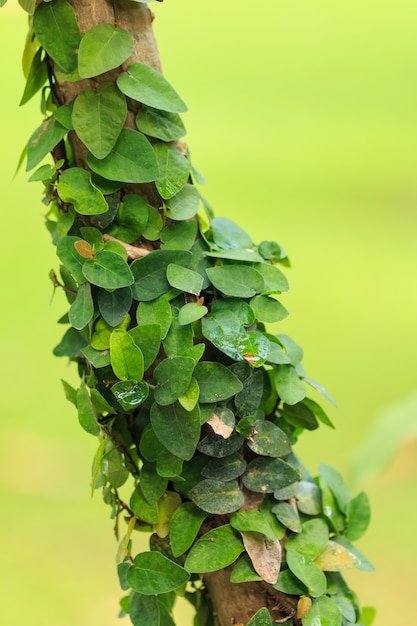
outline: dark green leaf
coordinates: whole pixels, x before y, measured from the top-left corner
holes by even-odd
[[[293,595],[299,595],[297,596],[306,595],[308,592],[306,586],[288,569],[280,572],[277,583],[273,584],[273,588],[286,594]]]
[[[128,66],[127,71],[120,73],[117,79],[117,84],[119,88],[125,95],[146,105],[169,112],[179,112],[186,111],[187,107],[163,75],[145,63],[137,62]]]
[[[156,435],[162,444],[173,454],[185,460],[189,460],[194,453],[197,445],[200,434],[200,414],[198,406],[188,413],[181,405],[177,403],[167,406],[160,406],[155,403],[151,409],[151,423]]]
[[[108,155],[117,141],[126,118],[127,108],[126,99],[113,83],[107,82],[102,84],[96,89],[89,88],[83,90],[75,99],[72,116],[73,126],[78,136],[92,154],[98,159],[102,159]]]
[[[280,459],[276,459],[265,457],[259,457],[251,461],[242,479],[245,486],[252,491],[260,493],[266,493],[273,492],[278,489],[288,485],[298,480],[299,476],[298,472],[288,463]]]
[[[266,322],[272,323],[280,321],[289,315],[288,310],[279,302],[270,296],[260,295],[251,299],[250,304],[251,307],[254,311],[257,319]]]
[[[74,328],[70,328],[65,334],[60,343],[54,348],[53,353],[56,356],[66,356],[71,358],[78,357],[82,357],[80,350],[87,346],[87,342],[81,333]]]
[[[318,420],[330,427],[334,429],[334,425],[323,410],[316,402],[309,398],[304,398],[303,403],[305,405],[312,411]]]
[[[99,289],[97,300],[100,313],[107,323],[111,326],[116,326],[123,320],[130,309],[132,301],[132,296],[130,287],[124,287],[110,292],[103,289]]]
[[[113,449],[105,455],[102,460],[101,469],[104,477],[112,487],[117,489],[124,484],[130,475],[124,464],[122,455],[117,449]]]
[[[259,455],[273,457],[280,457],[288,455],[291,451],[291,446],[287,436],[283,431],[270,421],[262,420],[256,420],[253,425],[253,434],[248,438],[247,443],[248,447],[254,452]]]
[[[27,161],[26,172],[37,166],[43,159],[64,137],[69,131],[53,117],[50,117],[41,124],[33,133],[29,139],[27,146]]]
[[[191,325],[179,325],[179,310],[176,308],[172,308],[172,321],[171,326],[167,335],[163,342],[164,349],[166,354],[171,357],[178,356],[188,356],[195,358],[194,352],[196,348],[200,348],[201,344],[193,345],[193,331]],[[204,345],[202,347],[204,351]]]
[[[228,523],[210,531],[201,537],[192,547],[185,561],[185,567],[188,571],[199,573],[215,571],[222,569],[233,563],[236,559],[244,550],[243,543],[237,534]]]
[[[136,345],[141,349],[144,359],[144,367],[145,371],[154,363],[159,351],[161,340],[161,326],[158,324],[147,324],[145,325],[137,326],[129,330],[129,333],[134,340]]]
[[[161,233],[162,249],[190,250],[192,247],[195,240],[198,226],[196,220],[192,220],[188,221],[175,221],[165,227]]]
[[[45,61],[41,60],[42,54],[42,48],[39,48],[32,60],[24,91],[19,105],[21,106],[30,100],[35,93],[44,85],[48,78],[47,66]]]
[[[162,218],[160,212],[156,208],[149,206],[148,209],[148,221],[145,229],[142,234],[144,238],[150,241],[155,241],[160,238],[160,234],[163,226]]]
[[[302,383],[298,374],[292,365],[281,365],[277,367],[274,380],[276,389],[277,392],[282,401],[289,405],[294,405],[301,401],[307,394],[305,387]]]
[[[174,220],[187,220],[195,216],[198,211],[200,200],[200,195],[196,187],[190,184],[186,184],[176,195],[168,199],[166,203],[169,210],[167,212],[167,217]]]
[[[242,436],[237,433],[234,433],[226,439],[221,434],[209,434],[200,441],[198,445],[198,450],[208,456],[211,456],[217,458],[222,458],[234,453],[242,447],[244,440]]]
[[[152,504],[156,503],[163,495],[166,490],[168,482],[167,478],[159,476],[156,470],[156,463],[144,462],[140,472],[140,482],[141,490],[144,496],[149,503]]]
[[[187,182],[190,172],[190,163],[184,154],[183,154],[173,145],[169,145],[165,143],[159,142],[154,145],[154,149],[159,168],[159,176],[156,181],[156,185],[159,193],[165,199],[169,199],[178,193],[184,186]]]
[[[251,267],[243,265],[224,265],[206,269],[208,276],[213,285],[220,291],[226,295],[235,297],[250,298],[264,289],[264,282],[262,277],[256,270]]]
[[[206,317],[202,320],[202,331],[205,338],[207,339],[220,350],[235,360],[240,360],[243,358],[240,353],[240,345],[245,331],[238,318],[233,311],[220,309],[212,311],[210,315]]]
[[[138,347],[129,333],[121,329],[114,329],[110,338],[110,352],[111,364],[114,372],[117,377],[122,380],[127,381],[135,380],[140,382],[144,373],[144,361],[142,353],[139,347]]]
[[[94,435],[98,435],[100,431],[100,427],[97,422],[95,409],[93,405],[84,381],[82,381],[77,392],[77,398],[78,418],[79,422],[83,429],[90,434]]]
[[[142,521],[152,525],[157,523],[159,518],[158,511],[158,507],[156,503],[150,504],[148,502],[145,498],[138,484],[130,499],[129,505],[132,511],[137,518]]]
[[[85,261],[82,270],[86,279],[93,284],[106,289],[113,289],[125,287],[133,284],[134,278],[128,265],[119,254],[104,250],[97,254],[95,259],[89,259]]]
[[[140,301],[136,314],[137,322],[139,326],[151,324],[159,324],[161,328],[161,339],[165,338],[171,325],[172,319],[172,309],[167,299],[163,295],[149,302]]]
[[[105,367],[110,364],[110,354],[109,349],[101,350],[96,350],[91,346],[87,346],[82,349],[82,353],[91,364],[96,368],[101,368]]]
[[[114,384],[110,389],[124,410],[131,412],[147,399],[149,392],[149,387],[144,381],[131,380],[121,381]]]
[[[133,297],[140,301],[150,301],[167,292],[170,288],[166,275],[167,268],[170,263],[174,263],[182,266],[186,266],[190,263],[191,257],[190,252],[185,251],[163,250],[155,250],[144,257],[136,260],[131,265],[131,270],[135,279],[135,283],[132,289]]]
[[[170,542],[173,555],[176,557],[180,556],[190,548],[196,537],[203,521],[207,517],[207,513],[203,511],[192,502],[184,502],[174,513],[170,522]]]
[[[91,287],[89,283],[81,284],[78,290],[77,296],[70,308],[68,313],[70,322],[73,327],[79,330],[83,329],[92,319],[94,312],[94,303],[91,294]]]
[[[294,533],[300,533],[302,530],[300,519],[298,513],[289,503],[285,502],[280,502],[271,509],[276,514],[277,518],[284,526],[288,528]]]
[[[246,327],[251,326],[255,321],[255,315],[248,303],[238,298],[222,298],[214,301],[211,308],[211,313],[216,316],[221,312],[232,312],[236,318],[230,318],[230,323],[237,318],[240,325]],[[223,319],[221,320],[225,322],[227,320]]]
[[[99,159],[91,154],[87,154],[87,164],[94,172],[105,178],[115,181],[121,181],[129,183],[141,183],[155,181],[158,176],[158,167],[155,154],[150,143],[142,133],[124,128],[122,130],[116,143],[109,154],[104,159]]]
[[[236,395],[234,401],[235,405],[240,417],[253,416],[259,408],[261,403],[264,391],[264,375],[262,371],[255,371],[243,380],[243,390]],[[253,426],[253,421],[251,421],[251,426]]]
[[[164,406],[174,403],[188,388],[190,384],[192,374],[195,364],[193,359],[189,357],[177,356],[178,357],[167,358],[161,361],[155,369],[154,374],[157,384],[154,392],[154,396],[157,403]]]
[[[106,200],[108,207],[106,213],[91,216],[89,220],[92,226],[96,227],[101,230],[106,229],[114,220],[120,204],[120,199],[118,194],[114,193],[115,189],[113,188],[112,183],[94,173],[92,173],[92,183],[105,194],[114,194],[107,197]],[[113,184],[116,188],[116,190],[124,184],[122,183]],[[104,180],[106,184],[102,184]]]
[[[133,592],[130,597],[129,616],[133,626],[160,626],[160,611],[159,604],[155,595],[144,595]]]
[[[73,130],[72,118],[73,102],[72,100],[71,102],[65,105],[62,105],[58,107],[54,114],[55,118],[66,128],[69,130]]]
[[[327,583],[325,574],[318,566],[314,564],[312,560],[304,556],[295,550],[289,549],[286,556],[288,566],[292,572],[301,582],[305,584],[309,591],[309,595],[316,598],[324,594],[327,588]]]
[[[205,478],[220,480],[224,482],[237,478],[242,475],[246,468],[246,463],[239,453],[234,453],[222,458],[215,458],[208,462],[208,463],[203,469],[201,473]]]
[[[137,592],[146,595],[160,594],[169,592],[185,584],[189,578],[189,572],[160,553],[155,552],[142,552],[136,556],[127,577],[132,589]]]
[[[122,28],[117,28],[108,23],[101,23],[87,31],[80,43],[78,55],[78,66],[80,78],[88,78],[96,76],[115,68],[122,64],[133,53],[134,47],[134,43],[132,38],[128,32]]]
[[[108,231],[112,236],[128,243],[132,243],[142,235],[148,223],[150,207],[141,196],[134,194],[126,194],[120,204],[117,215],[111,225]]]
[[[299,428],[305,428],[311,430],[318,428],[318,422],[313,412],[302,402],[297,402],[295,405],[283,404],[282,414],[287,422]]]
[[[168,281],[171,286],[182,291],[196,295],[199,295],[202,288],[203,280],[202,276],[198,273],[175,263],[172,263],[167,266],[167,271],[166,275]]]
[[[207,512],[220,515],[237,511],[243,504],[244,498],[239,486],[238,482],[234,480],[227,482],[211,479],[206,479],[194,486],[189,492],[189,496],[198,507]]]
[[[75,211],[84,215],[93,215],[105,213],[108,209],[108,205],[102,193],[92,184],[90,172],[77,167],[73,167],[63,171],[59,179],[57,188],[58,194],[63,201],[73,204]]]
[[[176,140],[185,135],[186,131],[183,123],[180,117],[177,113],[171,113],[143,105],[136,116],[136,124],[139,130],[145,134],[162,140],[167,142]]]
[[[216,402],[230,398],[237,393],[242,390],[243,386],[239,379],[226,367],[220,363],[214,362],[206,361],[197,364],[194,373],[200,388],[200,401],[204,403]]]
[[[69,72],[77,67],[77,50],[80,44],[81,36],[74,10],[66,0],[54,0],[51,2],[41,2],[36,9],[33,18],[33,26],[37,39],[48,54],[64,71]]]

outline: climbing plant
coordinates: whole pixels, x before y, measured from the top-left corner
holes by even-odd
[[[21,105],[40,92],[42,120],[29,139],[22,158],[32,181],[43,182],[46,222],[58,259],[50,280],[68,301],[68,313],[58,321],[68,328],[53,353],[71,360],[78,369],[80,383],[77,389],[63,382],[66,398],[75,405],[81,427],[98,441],[91,476],[92,492],[100,491],[111,512],[118,540],[117,567],[122,591],[121,616],[128,615],[133,626],[173,626],[173,608],[177,596],[184,596],[196,609],[195,625],[267,626],[276,623],[307,626],[371,625],[374,611],[361,608],[342,573],[351,567],[371,571],[372,565],[352,543],[363,536],[371,514],[366,493],[352,495],[338,472],[324,463],[314,478],[293,451],[301,432],[332,424],[321,406],[306,394],[311,386],[332,402],[324,388],[307,376],[302,365],[303,351],[291,337],[268,328],[289,315],[280,298],[289,286],[282,268],[290,266],[287,255],[279,244],[267,239],[256,245],[246,230],[226,217],[217,217],[199,190],[203,180],[192,164],[181,115],[186,105],[162,74],[151,28],[152,15],[146,3],[127,0],[83,2],[18,0],[30,17],[23,60],[26,82]],[[149,550],[135,553],[135,534],[149,534]]]

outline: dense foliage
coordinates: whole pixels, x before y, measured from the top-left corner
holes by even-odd
[[[287,255],[277,243],[268,240],[255,245],[244,229],[226,218],[216,216],[197,188],[204,180],[193,167],[187,147],[180,141],[186,132],[179,114],[187,107],[161,73],[141,62],[128,63],[135,46],[131,35],[119,24],[101,23],[82,35],[73,7],[64,0],[20,2],[31,16],[24,57],[27,79],[22,104],[40,91],[43,120],[30,138],[25,151],[32,181],[43,181],[48,228],[61,265],[50,275],[55,287],[64,291],[70,309],[58,322],[69,327],[53,352],[76,363],[81,381],[77,390],[64,381],[65,396],[76,406],[81,427],[98,440],[91,477],[92,491],[101,490],[114,518],[116,533],[123,527],[118,553],[118,574],[125,594],[120,607],[135,626],[173,626],[172,610],[177,595],[184,595],[196,608],[196,625],[209,626],[214,620],[203,574],[229,568],[233,584],[260,580],[289,599],[281,620],[296,626],[371,624],[373,611],[361,611],[341,572],[350,568],[372,570],[372,566],[353,544],[367,529],[370,515],[368,498],[363,492],[353,497],[337,471],[324,464],[314,479],[292,450],[302,432],[331,422],[319,404],[307,396],[307,383],[331,400],[323,388],[304,374],[301,348],[286,334],[272,334],[265,325],[278,322],[289,314],[278,297],[289,288],[280,266],[289,266]],[[70,103],[60,103],[55,87],[56,79],[73,82],[91,78]],[[150,551],[134,554],[133,531],[150,533]],[[272,625],[273,613],[264,607],[250,619],[250,626]],[[86,148],[85,166],[74,157],[74,140]],[[151,202],[143,184],[151,184],[158,202]],[[43,163],[50,151],[55,159],[52,165]],[[126,122],[129,112],[136,126]]]

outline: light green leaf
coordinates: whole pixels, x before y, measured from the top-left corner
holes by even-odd
[[[114,384],[110,389],[124,410],[131,412],[147,399],[149,392],[149,387],[144,381],[130,380],[125,381],[120,381]]]
[[[78,66],[80,78],[88,78],[96,76],[115,68],[121,65],[133,53],[134,47],[134,43],[130,34],[122,28],[117,28],[108,23],[101,23],[87,31],[80,43],[78,55]]]
[[[208,276],[213,285],[220,291],[226,295],[231,296],[245,298],[252,298],[256,293],[260,293],[264,287],[264,282],[262,277],[259,272],[251,267],[243,265],[224,265],[206,269]]]
[[[77,392],[77,397],[78,419],[80,424],[85,431],[93,435],[98,435],[100,431],[100,427],[98,423],[95,409],[90,397],[84,380],[83,379]]]
[[[325,594],[327,587],[327,581],[324,572],[309,558],[292,549],[289,549],[286,554],[287,564],[292,572],[301,582],[305,584],[309,591],[309,595],[315,598]]]
[[[314,559],[314,563],[319,566],[321,570],[335,572],[356,568],[360,565],[360,560],[346,548],[338,543],[330,540],[326,544],[323,549]]]
[[[346,516],[348,506],[352,496],[341,475],[336,469],[326,464],[320,464],[319,469],[320,479],[325,481],[325,482],[332,492],[336,500],[338,506],[342,513]]]
[[[235,561],[238,556],[245,550],[243,544],[237,533],[227,524],[216,528],[203,535],[192,547],[185,561],[185,567],[189,572],[202,573],[223,569]]]
[[[160,442],[167,448],[170,453],[185,460],[191,459],[195,451],[200,435],[200,413],[198,404],[192,411],[188,412],[178,403],[167,406],[160,406],[155,403],[151,409],[151,423],[155,433]]]
[[[160,324],[145,324],[143,325],[134,327],[128,331],[129,333],[134,340],[137,346],[141,349],[144,359],[144,367],[145,371],[153,364],[158,354],[161,341],[161,328]]]
[[[281,429],[272,422],[265,420],[256,420],[253,424],[253,434],[247,439],[247,444],[250,449],[258,455],[273,457],[281,457],[290,454],[291,450],[291,446],[289,442],[288,437]]]
[[[24,91],[19,106],[21,106],[30,100],[45,83],[48,78],[47,66],[45,60],[41,60],[42,54],[42,48],[39,48],[32,60]]]
[[[194,375],[199,385],[200,391],[200,401],[203,403],[217,402],[222,400],[226,400],[242,390],[243,386],[239,379],[226,367],[222,363],[206,361],[198,363],[194,371]]]
[[[82,241],[80,238],[72,236],[66,236],[59,239],[57,246],[57,255],[63,264],[72,274],[79,284],[85,282],[85,278],[82,269],[84,263],[86,259],[78,253],[74,245],[77,241]]]
[[[352,554],[357,558],[358,562],[356,566],[359,570],[372,572],[375,571],[375,567],[363,553],[355,546],[343,535],[337,535],[333,537],[333,540],[348,550]]]
[[[281,459],[277,459],[265,457],[258,457],[251,461],[242,479],[245,486],[252,491],[260,493],[268,493],[273,492],[278,489],[291,484],[299,479],[299,473],[289,464]]]
[[[299,511],[308,515],[319,515],[322,509],[321,502],[321,494],[320,489],[314,482],[300,481],[297,485],[295,493],[295,496],[297,500],[297,507]]]
[[[163,295],[149,302],[140,301],[136,314],[137,322],[139,326],[151,324],[159,324],[161,328],[161,339],[165,338],[171,325],[172,319],[172,309],[167,299]]]
[[[227,218],[218,217],[211,220],[211,234],[216,248],[226,249],[241,248],[250,248],[252,245],[252,239],[239,225]]]
[[[122,455],[117,449],[113,449],[104,455],[101,466],[102,472],[104,477],[112,487],[117,489],[124,484],[130,475],[124,464]]]
[[[203,284],[203,278],[199,273],[174,263],[172,263],[167,266],[167,280],[171,286],[182,291],[196,295],[199,295]]]
[[[189,578],[189,572],[160,553],[155,552],[142,552],[135,557],[133,564],[129,570],[127,575],[128,581],[134,591],[147,595],[160,594],[167,593],[185,584]]]
[[[116,143],[109,154],[104,159],[98,159],[92,154],[87,154],[87,164],[93,171],[103,177],[113,181],[121,181],[129,183],[142,183],[154,181],[158,178],[158,167],[155,155],[151,145],[144,135],[137,131],[123,128],[118,138]]]
[[[262,580],[261,576],[258,575],[254,569],[251,561],[249,556],[246,552],[238,561],[235,565],[231,574],[230,578],[230,582],[235,583],[258,581]]]
[[[289,314],[286,308],[278,301],[271,297],[263,295],[259,295],[251,299],[250,305],[254,312],[257,319],[265,322],[274,323],[286,318]]]
[[[196,237],[198,226],[196,220],[192,220],[188,221],[174,221],[163,229],[160,236],[162,244],[162,249],[190,250],[192,247]]]
[[[189,177],[191,165],[186,156],[179,151],[175,146],[160,142],[154,145],[154,149],[159,168],[159,176],[156,181],[156,185],[159,193],[165,199],[169,199],[178,193],[186,184]]]
[[[132,380],[141,381],[144,373],[144,362],[142,353],[140,349],[135,343],[133,339],[129,333],[121,329],[114,329],[110,338],[110,357],[113,370],[116,376],[121,380],[127,381]]]
[[[181,326],[179,323],[179,311],[176,307],[172,309],[172,322],[168,333],[163,342],[164,349],[166,354],[171,357],[178,356],[189,356],[198,361],[201,357],[204,350],[204,345],[200,344],[193,345],[193,331],[191,325],[185,325]],[[196,359],[196,350],[202,348],[202,352],[197,355],[198,359]]]
[[[136,117],[136,124],[138,129],[145,134],[159,139],[166,142],[175,141],[186,134],[186,130],[180,116],[176,113],[171,113],[142,105]]]
[[[283,364],[285,365],[279,365],[276,371],[274,380],[276,389],[277,392],[282,401],[289,405],[294,405],[303,400],[307,393],[305,387],[302,383],[299,376],[293,366]]]
[[[108,209],[107,203],[103,195],[99,189],[92,184],[90,173],[78,167],[73,167],[63,171],[59,179],[57,188],[58,194],[62,200],[73,204],[76,212],[85,215],[93,215],[105,213]]]
[[[264,280],[264,293],[281,293],[289,290],[289,286],[288,280],[280,269],[270,263],[266,262],[254,265],[255,269],[261,274]]]
[[[286,548],[294,550],[309,558],[314,559],[323,551],[329,539],[329,530],[325,521],[320,518],[305,521],[302,525],[302,532],[298,534],[293,534],[289,536],[286,542]]]
[[[247,626],[271,626],[273,625],[268,609],[265,607],[263,607],[253,615],[249,622],[248,622]]]
[[[365,492],[360,492],[357,496],[351,499],[348,505],[347,512],[347,526],[344,533],[347,538],[352,541],[355,541],[361,538],[369,526],[371,516],[371,512],[369,498]]]
[[[154,396],[157,403],[164,406],[174,403],[188,388],[190,384],[192,374],[195,364],[193,359],[189,357],[177,356],[178,357],[167,358],[161,361],[155,369],[154,374],[157,384],[154,391]]]
[[[33,20],[33,26],[37,39],[48,54],[64,71],[69,72],[77,67],[77,51],[79,47],[81,39],[81,34],[78,25],[75,13],[71,5],[65,0],[54,0],[51,2],[41,2],[37,7],[34,13]]]
[[[163,75],[145,63],[137,62],[130,65],[125,72],[120,73],[117,79],[117,84],[119,88],[125,95],[146,105],[169,112],[182,112],[187,110],[187,107]]]
[[[312,607],[302,619],[303,626],[341,626],[342,622],[342,616],[339,609],[332,600],[332,599],[327,596],[323,596],[313,601]]]
[[[149,217],[149,210],[154,208],[149,206],[142,197],[136,194],[126,194],[121,202],[116,216],[114,220],[111,224],[108,231],[110,235],[130,244],[143,234],[148,223]]]
[[[103,250],[97,254],[95,259],[87,259],[83,265],[82,269],[84,277],[91,283],[105,289],[115,289],[129,286],[133,284],[134,278],[128,265],[120,255],[109,251]]]
[[[268,512],[252,510],[248,510],[246,511],[239,511],[233,514],[230,519],[230,523],[236,530],[244,532],[254,532],[261,533],[267,537],[274,541],[282,539],[282,534],[274,523],[274,516]]]
[[[26,172],[37,166],[43,159],[64,137],[68,132],[66,128],[55,119],[55,117],[51,117],[46,120],[34,131],[29,139],[27,146],[27,161]]]
[[[238,510],[243,505],[244,499],[243,495],[236,480],[225,482],[221,480],[207,479],[200,482],[189,491],[189,496],[197,506],[206,512],[219,515],[233,512]]]
[[[187,411],[192,411],[197,404],[199,397],[199,388],[196,379],[192,377],[189,386],[185,392],[179,396],[178,400],[182,407]]]
[[[77,295],[69,310],[69,320],[72,326],[77,329],[80,330],[86,326],[91,320],[94,314],[94,304],[91,293],[91,285],[87,283],[80,285]]]
[[[126,99],[113,83],[107,82],[102,84],[96,89],[89,88],[83,90],[75,99],[72,115],[73,126],[78,136],[92,154],[98,159],[102,159],[108,155],[117,141],[126,118],[127,108]]]
[[[181,308],[179,312],[179,316],[178,320],[180,325],[185,325],[190,324],[205,316],[208,312],[208,308],[203,305],[199,304],[195,302],[191,302],[186,304]]]
[[[196,215],[198,211],[200,200],[200,195],[196,187],[190,184],[186,184],[176,195],[168,199],[166,203],[169,210],[167,212],[167,218],[175,220],[186,220],[190,219]]]
[[[192,502],[186,502],[177,508],[170,521],[170,543],[173,555],[176,557],[180,556],[186,552],[194,542],[202,523],[207,516],[207,513],[203,511]]]
[[[298,511],[293,508],[290,503],[286,502],[280,502],[272,508],[272,512],[277,516],[277,518],[281,523],[283,525],[289,529],[294,533],[300,533],[302,530],[300,519],[298,513]]]

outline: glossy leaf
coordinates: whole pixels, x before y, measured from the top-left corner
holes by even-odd
[[[312,560],[296,551],[288,549],[286,554],[287,564],[292,572],[300,581],[306,585],[310,596],[315,598],[321,596],[326,592],[327,586],[326,577],[324,573]]]
[[[189,572],[160,553],[155,552],[142,552],[135,557],[133,564],[128,572],[127,578],[133,590],[144,595],[149,595],[166,593],[178,588],[187,582],[189,578]]]
[[[121,65],[133,53],[134,47],[134,43],[132,38],[128,32],[122,28],[117,28],[108,23],[101,23],[87,31],[80,42],[78,56],[78,68],[80,78],[88,78],[96,76],[115,68]]]
[[[108,155],[114,146],[119,136],[125,122],[127,111],[126,99],[113,83],[107,82],[102,84],[96,89],[83,89],[75,99],[72,115],[73,126],[78,136],[92,154],[98,159],[102,159]]]
[[[243,504],[244,498],[238,483],[234,480],[226,482],[219,480],[207,479],[200,482],[189,491],[189,496],[196,505],[203,510],[209,513],[222,515],[221,514],[231,513],[238,510]]]
[[[126,194],[121,202],[116,216],[114,220],[111,224],[107,232],[114,237],[128,243],[132,243],[141,236],[144,232],[149,220],[149,210],[152,209],[145,201],[142,197],[136,194]]]
[[[171,286],[182,291],[196,295],[199,295],[202,288],[203,282],[202,276],[198,273],[175,263],[172,263],[167,266],[167,271],[166,275],[168,281]]]
[[[253,531],[242,531],[241,534],[246,551],[249,555],[255,570],[262,578],[266,582],[273,585],[277,582],[281,561],[281,546],[279,540],[272,540],[259,532]]]
[[[196,537],[203,521],[207,517],[207,513],[203,511],[192,502],[186,502],[177,508],[170,521],[170,543],[173,555],[176,557],[180,556],[190,548]]]
[[[256,293],[260,293],[264,287],[264,282],[262,277],[256,270],[251,267],[243,265],[225,265],[223,266],[217,266],[206,270],[208,276],[213,285],[220,291],[226,295],[231,296],[245,298],[252,298]]]
[[[327,596],[323,596],[314,601],[311,608],[303,618],[302,621],[303,626],[315,626],[319,624],[322,626],[341,626],[342,622],[342,616],[339,609],[332,600],[332,599]]]
[[[188,388],[190,384],[192,374],[195,364],[193,359],[189,357],[177,356],[178,357],[166,358],[160,362],[155,369],[154,374],[157,384],[154,391],[154,396],[157,403],[164,406],[174,403]]]
[[[50,117],[41,124],[32,134],[27,143],[27,159],[26,172],[37,166],[53,149],[65,136],[68,132],[66,128],[55,119],[55,117]]]
[[[243,359],[253,367],[261,367],[265,362],[269,354],[270,344],[268,340],[263,333],[256,330],[250,330],[242,334],[239,345],[239,352]]]
[[[186,220],[190,219],[196,215],[198,211],[200,200],[200,195],[196,187],[190,184],[186,184],[176,195],[168,199],[166,202],[168,208],[167,215],[168,218],[174,220]]]
[[[200,414],[198,406],[188,413],[179,403],[172,404],[168,406],[160,406],[155,403],[151,409],[151,423],[155,433],[159,440],[172,454],[188,461],[194,453],[197,445],[200,434]]]
[[[302,532],[298,534],[293,534],[286,540],[286,548],[294,550],[307,557],[314,559],[323,551],[329,540],[329,530],[325,521],[320,518],[305,521],[302,526]]]
[[[80,330],[86,326],[92,319],[94,312],[94,303],[91,294],[91,287],[88,283],[80,285],[77,295],[69,310],[69,320],[72,326],[77,329]]]
[[[245,330],[243,329],[237,316],[231,310],[216,310],[202,320],[202,330],[204,337],[220,350],[235,360],[240,360],[243,358],[240,354],[239,348]]]
[[[112,449],[111,451],[104,455],[101,465],[102,474],[111,486],[116,489],[122,486],[127,480],[130,475],[124,464],[122,454],[116,449]]]
[[[186,156],[179,151],[174,145],[169,145],[165,143],[159,142],[154,145],[154,149],[159,168],[159,176],[156,182],[156,186],[162,198],[169,199],[178,193],[186,184],[189,177],[191,165]]]
[[[135,283],[132,289],[133,297],[140,301],[148,301],[156,299],[161,295],[167,292],[170,288],[166,275],[167,268],[169,264],[174,263],[177,265],[186,266],[190,263],[191,255],[188,251],[160,250],[155,250],[147,255],[143,258],[135,260],[131,265],[131,270],[135,279]]]
[[[155,154],[150,143],[142,133],[129,129],[123,128],[118,138],[116,143],[110,152],[105,158],[99,159],[92,154],[87,154],[87,165],[97,174],[112,181],[121,181],[129,183],[142,183],[155,181],[158,176],[158,167]]]
[[[105,213],[108,209],[108,205],[102,193],[92,184],[90,172],[77,167],[73,167],[63,171],[59,179],[57,188],[58,194],[64,202],[72,203],[76,212],[85,215],[93,215]]]
[[[203,535],[192,547],[187,557],[184,565],[187,570],[191,572],[200,573],[215,571],[222,569],[233,563],[236,559],[244,550],[243,544],[237,533],[227,524],[216,528]]]
[[[234,403],[240,417],[243,418],[247,416],[254,416],[260,406],[264,391],[264,376],[262,371],[255,371],[243,379],[243,389],[234,397]],[[252,427],[254,423],[255,417],[253,417],[250,423],[250,428],[249,432],[240,431],[246,436],[250,434],[254,434]],[[242,423],[242,419],[239,423],[239,430],[241,429]],[[264,428],[271,428],[268,425]],[[264,429],[263,425],[259,427]]]
[[[250,304],[251,307],[254,311],[257,319],[265,322],[274,323],[286,318],[289,314],[288,310],[278,301],[271,297],[263,295],[259,295],[251,299]]]
[[[276,459],[265,457],[259,457],[251,461],[242,479],[245,486],[252,491],[259,493],[268,493],[273,492],[277,489],[283,487],[292,483],[299,479],[299,474],[290,464],[280,459]]]
[[[187,389],[184,393],[179,396],[178,400],[182,407],[187,411],[192,411],[197,404],[199,397],[199,388],[196,379],[192,377],[189,385]]]
[[[222,458],[215,458],[208,462],[201,472],[203,477],[218,480],[225,482],[235,479],[242,475],[246,467],[246,463],[239,453],[234,453]]]
[[[194,375],[197,380],[200,390],[200,401],[204,403],[216,402],[230,398],[241,390],[243,386],[239,379],[226,367],[220,363],[216,362],[205,361],[205,362],[198,363],[194,371]]]
[[[375,567],[363,553],[355,546],[343,535],[337,535],[333,537],[333,540],[342,546],[357,558],[358,562],[356,568],[363,571],[367,571],[371,572],[375,571]]]
[[[135,343],[141,350],[144,358],[144,367],[145,371],[153,364],[159,352],[161,340],[161,326],[158,324],[147,324],[145,325],[137,326],[130,329],[129,332]]]
[[[144,373],[144,361],[142,353],[140,349],[135,343],[133,339],[129,333],[121,329],[114,329],[110,338],[110,355],[112,368],[115,374],[120,380],[127,381],[132,380],[141,381]]]
[[[167,299],[163,295],[149,302],[141,301],[137,309],[136,316],[137,322],[139,326],[151,324],[159,324],[161,328],[161,339],[165,338],[171,325],[172,319],[172,309]]]
[[[71,5],[65,0],[54,0],[51,2],[41,2],[37,7],[34,13],[33,20],[33,26],[37,39],[48,54],[64,71],[69,72],[77,67],[77,51],[80,45],[81,35],[78,25],[75,13]]]
[[[180,116],[176,113],[167,112],[143,105],[136,116],[136,124],[138,129],[145,134],[162,140],[166,142],[175,141],[186,134],[186,130]]]
[[[105,289],[115,289],[130,286],[134,281],[132,273],[127,263],[118,254],[104,250],[97,254],[95,259],[89,259],[84,262],[82,269],[84,277],[91,283]]]
[[[186,111],[188,108],[162,74],[154,69],[149,65],[140,62],[136,62],[128,66],[127,70],[119,74],[117,80],[117,84],[122,93],[133,99],[138,101],[146,105],[169,112],[179,112]]]
[[[112,385],[111,390],[118,401],[125,411],[131,412],[147,399],[149,392],[149,387],[144,381],[130,380],[123,380]]]
[[[285,433],[272,422],[265,420],[256,420],[253,425],[253,434],[248,438],[247,443],[248,447],[254,452],[259,455],[273,457],[280,457],[288,455],[291,451],[291,446],[289,442],[288,437]]]
[[[277,392],[282,401],[289,405],[293,405],[301,401],[305,397],[307,392],[296,371],[291,365],[281,365],[277,368],[274,381]]]

